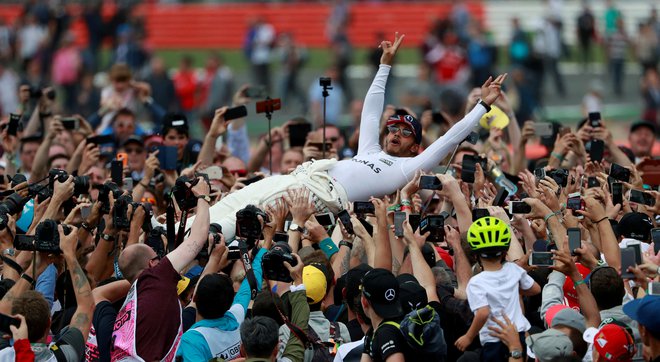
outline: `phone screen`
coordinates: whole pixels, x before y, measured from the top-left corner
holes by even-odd
[[[552,258],[553,254],[550,252],[532,252],[530,257],[529,264],[535,266],[553,266],[554,262]]]
[[[512,214],[526,214],[531,212],[531,206],[526,203],[523,201],[514,201],[510,203],[509,204],[510,213]]]
[[[600,127],[601,117],[601,116],[600,112],[590,112],[588,115],[590,126],[594,128]]]
[[[628,243],[626,247],[632,249],[635,253],[635,261],[636,265],[642,264],[642,258],[641,245],[638,243],[632,244],[634,243]]]
[[[602,161],[604,152],[604,141],[595,139],[590,141],[590,146],[589,150],[590,160],[593,162],[598,162]]]
[[[394,232],[395,236],[400,237],[404,236],[403,223],[406,219],[407,215],[405,212],[395,212],[394,215]]]
[[[500,188],[493,201],[493,205],[496,206],[503,206],[509,194],[509,192],[504,188]]]
[[[123,184],[123,162],[119,160],[115,160],[111,161],[111,176],[112,182],[116,183],[117,185],[122,186]]]
[[[569,197],[567,200],[566,208],[568,209],[575,210],[582,210],[582,200],[580,196],[575,196],[577,197]]]
[[[655,228],[651,230],[651,234],[654,245],[654,251],[656,255],[660,252],[660,228]]]
[[[612,201],[614,205],[621,204],[623,203],[623,184],[619,182],[614,182],[611,184],[612,190]]]
[[[442,188],[442,184],[440,180],[435,176],[429,175],[424,175],[420,177],[419,186],[420,189],[437,190],[441,190]]]
[[[318,223],[323,226],[330,226],[334,225],[334,218],[333,214],[327,213],[323,213],[325,214],[319,214],[315,215],[315,217]]]
[[[575,249],[581,247],[581,230],[578,228],[568,228],[567,232],[568,238],[568,247],[570,251],[571,255],[575,255]]]
[[[633,267],[636,265],[635,260],[636,256],[635,255],[635,251],[631,248],[621,248],[621,277],[624,279],[633,279],[635,278],[633,273],[627,271],[628,267]]]
[[[239,106],[227,109],[224,115],[225,122],[226,121],[228,121],[240,118],[246,117],[247,115],[247,109],[244,105],[240,105],[242,106]]]
[[[91,212],[91,206],[85,206],[81,207],[81,217],[84,221],[85,220],[90,216]]]
[[[354,209],[353,209],[356,214],[374,214],[375,212],[375,208],[373,204],[373,203],[366,201],[368,202],[361,202],[357,201],[355,202],[354,203]]]
[[[311,124],[307,123],[301,123],[299,124],[292,124],[288,126],[289,138],[290,147],[303,147],[305,144],[308,135],[311,130]]]
[[[600,184],[597,178],[592,176],[593,177],[588,177],[588,188],[595,188],[600,187]]]
[[[350,215],[347,210],[343,210],[338,213],[338,217],[343,226],[347,233],[352,234],[350,235],[354,234],[354,231],[353,226],[351,222]]]
[[[619,181],[628,182],[630,181],[631,171],[628,169],[624,167],[614,163],[612,163],[610,169],[609,175],[613,178]]]
[[[421,219],[421,215],[419,214],[409,214],[408,217],[409,222],[411,227],[413,231],[416,231],[418,229]]]

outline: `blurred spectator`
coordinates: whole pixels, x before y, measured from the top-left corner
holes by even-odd
[[[456,0],[452,6],[450,17],[452,23],[459,39],[463,44],[467,43],[470,38],[469,28],[471,19],[470,12],[465,1],[463,0]]]
[[[252,67],[253,79],[255,85],[261,85],[266,87],[267,92],[271,91],[270,67],[271,57],[271,53],[275,40],[275,28],[270,24],[266,23],[264,19],[260,17],[254,17],[251,21],[244,45],[245,54]]]
[[[640,22],[638,29],[638,34],[635,40],[635,55],[642,68],[642,72],[648,69],[654,69],[657,67],[658,59],[658,47],[659,43],[658,36],[650,24],[646,22]]]
[[[19,80],[18,77],[11,68],[8,68],[5,61],[0,60],[0,115],[4,116],[17,110],[19,104],[17,88],[18,89]]]
[[[279,36],[279,41],[278,48],[281,65],[280,69],[281,75],[279,80],[278,93],[282,100],[285,107],[290,110],[293,110],[293,104],[299,104],[297,111],[304,114],[307,110],[307,101],[305,93],[300,88],[298,82],[298,77],[307,59],[307,51],[297,45],[291,33],[284,33]]]
[[[611,76],[613,91],[615,95],[622,96],[624,88],[624,78],[625,62],[630,41],[625,30],[623,19],[617,16],[616,29],[607,36],[606,43],[607,56],[609,61],[609,68]]]
[[[117,28],[117,44],[114,50],[112,62],[115,63],[125,63],[134,72],[140,71],[144,65],[146,65],[148,58],[147,52],[139,41],[137,35],[130,26],[123,24]]]
[[[185,113],[188,119],[195,119],[196,100],[199,85],[198,82],[193,65],[193,58],[189,55],[184,55],[180,58],[179,67],[173,77],[173,81],[177,97],[179,100],[181,111]]]
[[[403,94],[401,95],[400,102],[402,106],[408,107],[418,114],[421,114],[423,110],[431,108],[433,101],[437,99],[437,86],[432,80],[430,67],[426,63],[421,63],[417,69],[417,76],[414,78],[408,79],[403,82]]]
[[[648,69],[644,72],[641,82],[641,93],[644,103],[644,107],[642,117],[645,120],[657,124],[658,118],[658,111],[660,108],[660,77],[656,68]]]
[[[48,32],[46,28],[38,23],[34,15],[28,12],[25,17],[25,23],[17,32],[16,46],[19,59],[23,65],[23,69],[27,69],[27,62],[37,56],[39,51],[45,46],[48,36]]]
[[[604,14],[605,32],[605,36],[608,37],[618,31],[618,27],[617,22],[622,18],[622,14],[620,10],[616,7],[613,0],[606,0],[606,9]]]
[[[207,57],[206,64],[201,77],[200,86],[200,99],[199,104],[201,108],[202,116],[212,115],[215,110],[223,106],[232,104],[232,96],[234,92],[234,81],[232,71],[225,63],[224,59],[220,54],[213,52]]]
[[[0,61],[12,59],[12,43],[11,45],[13,35],[12,30],[6,23],[4,18],[0,18]]]
[[[116,111],[122,108],[127,108],[134,112],[138,109],[138,104],[137,93],[132,84],[132,72],[126,64],[118,63],[113,65],[109,72],[109,76],[111,84],[102,89],[99,116],[100,114],[102,118],[98,129],[104,129],[108,126]],[[89,122],[96,126],[96,122]]]
[[[522,29],[519,18],[515,17],[511,19],[513,31],[510,42],[509,49],[509,58],[513,66],[524,66],[528,61],[532,52],[530,43],[527,35],[524,29]]]
[[[476,22],[472,22],[469,28],[470,36],[467,46],[467,55],[472,74],[471,75],[471,87],[479,87],[490,76],[494,73],[494,67],[496,64],[496,47],[488,37],[482,25]]]
[[[329,95],[326,99],[325,118],[325,124],[337,125],[344,109],[344,101],[343,88],[337,83],[338,69],[334,66],[332,66],[325,71],[323,76],[331,79],[333,89],[329,91]],[[308,95],[310,102],[310,108],[312,124],[319,126],[323,124],[324,116],[324,102],[322,94],[322,88],[319,84],[318,80],[314,79],[309,89]]]
[[[443,35],[442,41],[438,43],[426,54],[425,59],[434,66],[436,82],[444,87],[457,87],[464,88],[469,75],[469,70],[466,55],[464,49],[460,47],[458,35],[452,30],[448,29]]]
[[[640,121],[632,124],[629,131],[628,139],[631,149],[635,157],[635,163],[639,163],[646,157],[651,157],[657,131],[657,128],[655,124],[645,121]]]
[[[562,53],[562,47],[560,29],[560,23],[550,17],[545,17],[542,22],[534,38],[534,46],[535,52],[541,56],[543,60],[544,75],[552,77],[555,84],[556,93],[562,97],[566,95],[563,79],[559,69],[559,63]]]
[[[604,88],[602,83],[599,79],[595,79],[590,82],[588,91],[585,95],[582,100],[583,116],[587,117],[589,113],[596,112],[602,112],[604,108],[603,109],[603,104]]]
[[[588,69],[588,65],[592,58],[592,45],[596,38],[596,27],[595,18],[591,10],[587,1],[583,1],[583,9],[576,21],[577,25],[577,36],[581,54],[581,60],[585,70]]]
[[[166,111],[172,112],[179,109],[178,101],[174,83],[168,74],[163,59],[160,57],[153,57],[150,63],[150,67],[144,80],[145,82],[149,84],[152,90],[153,101],[165,107]]]
[[[352,89],[347,72],[353,57],[353,48],[348,37],[346,26],[336,33],[334,38],[331,43],[332,59],[338,70],[338,76],[337,81],[344,91],[344,97],[346,102],[351,102],[353,99]]]
[[[54,84],[60,87],[64,90],[64,108],[65,112],[70,113],[74,111],[76,103],[76,93],[80,74],[82,67],[82,60],[79,49],[75,44],[75,38],[73,33],[69,33],[63,38],[61,48],[55,54],[52,63],[52,79]]]
[[[75,104],[75,111],[84,117],[88,117],[96,112],[100,103],[100,90],[94,85],[94,76],[90,73],[85,73],[80,77],[79,87],[77,88]]]
[[[98,53],[104,34],[104,28],[103,19],[101,13],[103,2],[100,0],[90,0],[84,4],[83,17],[88,35],[88,46],[85,52],[85,63],[89,70],[93,72],[97,70],[98,66]]]

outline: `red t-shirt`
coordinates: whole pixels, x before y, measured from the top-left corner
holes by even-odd
[[[160,360],[165,357],[175,340],[181,321],[181,310],[177,293],[177,284],[180,279],[180,275],[173,267],[169,259],[165,256],[157,266],[144,271],[139,275],[137,283],[137,317],[136,338],[137,354],[146,361]]]
[[[178,72],[174,75],[173,79],[174,87],[182,109],[186,111],[192,110],[196,105],[195,103],[195,99],[197,88],[197,81],[194,72],[190,71],[185,72]]]

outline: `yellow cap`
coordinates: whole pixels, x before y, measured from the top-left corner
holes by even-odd
[[[190,282],[190,278],[183,276],[182,276],[180,281],[177,284],[177,295],[181,295],[186,289],[188,286]]]
[[[480,125],[485,129],[489,130],[492,127],[503,129],[508,125],[510,121],[509,118],[501,109],[494,105],[492,105],[490,111],[483,116],[480,121]]]
[[[310,304],[316,304],[322,301],[325,296],[327,287],[327,283],[325,275],[321,270],[314,266],[308,265],[303,268],[303,284],[305,285],[306,293],[309,303]]]

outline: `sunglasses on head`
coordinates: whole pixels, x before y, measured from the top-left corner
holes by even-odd
[[[397,132],[401,132],[401,135],[404,137],[410,137],[413,133],[413,131],[409,129],[396,126],[397,125],[388,125],[387,128],[388,132],[394,134]]]

